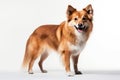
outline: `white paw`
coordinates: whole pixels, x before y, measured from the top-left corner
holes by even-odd
[[[67,75],[70,77],[74,76],[74,73],[70,72],[67,72]]]

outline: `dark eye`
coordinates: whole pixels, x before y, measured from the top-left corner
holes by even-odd
[[[81,19],[85,21],[86,19],[87,21],[87,16],[86,18],[85,16]]]
[[[78,18],[74,18],[75,21],[79,19]]]

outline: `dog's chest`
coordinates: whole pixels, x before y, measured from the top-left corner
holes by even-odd
[[[80,54],[80,53],[83,49],[85,46],[86,41],[85,40],[85,36],[81,35],[78,35],[76,41],[76,43],[74,44],[68,43],[69,47],[69,49],[72,55],[76,55]]]

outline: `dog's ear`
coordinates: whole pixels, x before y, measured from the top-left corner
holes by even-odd
[[[68,18],[71,14],[72,15],[73,12],[77,10],[70,5],[68,5],[67,12],[66,13]]]
[[[94,19],[93,18],[93,9],[91,4],[89,4],[86,8],[82,9],[86,11],[90,20]]]

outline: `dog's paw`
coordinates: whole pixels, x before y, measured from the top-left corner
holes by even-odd
[[[47,73],[47,70],[42,70],[42,73]]]
[[[33,71],[28,71],[29,74],[34,74]]]
[[[70,72],[67,72],[67,75],[70,77],[74,76],[74,73]]]
[[[81,75],[83,73],[80,71],[75,71],[76,76],[77,75]]]

